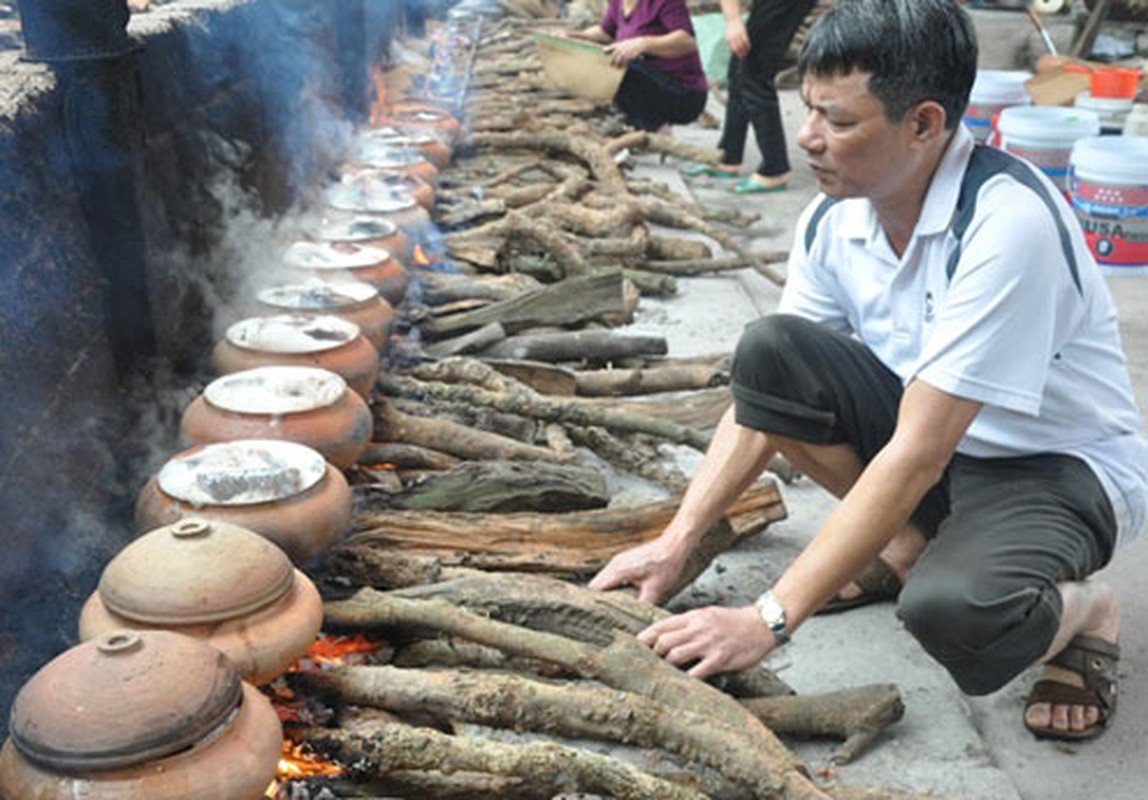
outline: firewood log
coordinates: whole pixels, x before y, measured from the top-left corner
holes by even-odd
[[[397,469],[445,470],[458,465],[462,461],[453,456],[423,447],[402,443],[370,442],[359,458],[358,463],[364,465],[389,465]]]
[[[432,770],[449,774],[457,771],[487,773],[520,779],[530,785],[546,787],[552,795],[572,790],[605,795],[623,800],[647,800],[654,797],[670,800],[706,800],[704,795],[653,776],[615,759],[549,743],[532,743],[516,745],[452,736],[424,728],[413,728],[402,723],[379,724],[369,737],[326,728],[310,728],[297,731],[297,735],[335,760],[355,764],[359,771],[384,775],[395,770]]]
[[[510,336],[482,350],[477,354],[485,358],[509,358],[556,362],[575,362],[582,361],[592,364],[601,364],[639,355],[664,355],[669,350],[665,338],[660,336],[619,334],[608,331],[581,330],[558,333]]]
[[[545,448],[526,444],[504,436],[483,431],[477,431],[462,425],[445,420],[426,419],[399,412],[385,402],[374,402],[372,406],[375,429],[374,437],[378,441],[399,442],[421,446],[464,459],[477,460],[494,459],[537,461],[558,461],[560,457]]]
[[[702,365],[635,368],[623,368],[599,370],[582,370],[575,373],[577,394],[585,396],[621,396],[644,395],[666,392],[684,391],[726,385],[730,382],[728,372]]]

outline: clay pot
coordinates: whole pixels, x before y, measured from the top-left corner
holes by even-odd
[[[366,130],[358,134],[357,140],[360,144],[366,141],[380,142],[394,148],[407,149],[416,149],[428,160],[440,170],[449,165],[452,155],[452,149],[439,136],[427,131],[406,130],[395,127],[385,127]]]
[[[333,212],[313,227],[312,239],[329,244],[352,243],[365,247],[375,247],[398,255],[404,261],[409,260],[412,254],[412,244],[409,236],[393,222],[378,215],[358,215],[342,212]]]
[[[252,531],[224,522],[189,518],[154,530],[130,543],[105,568],[97,588],[80,611],[79,634],[82,640],[99,638],[120,630],[168,630],[205,641],[225,653],[245,680],[258,685],[274,680],[305,656],[322,626],[322,600],[310,579],[295,567],[277,545]]]
[[[291,245],[284,255],[284,266],[295,274],[331,281],[348,279],[370,284],[394,309],[401,305],[409,286],[409,276],[406,268],[387,250],[346,242],[333,243],[300,241]]]
[[[342,377],[326,370],[306,367],[268,366],[229,374],[215,380],[186,408],[182,416],[180,430],[182,440],[189,446],[248,439],[272,439],[293,442],[311,447],[337,468],[346,469],[354,465],[371,440],[373,420],[369,407],[356,392],[350,391]]]
[[[379,372],[379,353],[366,339],[355,324],[331,315],[302,315],[296,314],[249,318],[231,325],[212,353],[212,364],[219,374],[229,374],[262,366],[301,366],[322,368],[340,375],[350,387],[365,399],[369,398]]]
[[[351,491],[343,474],[313,449],[292,442],[265,440],[243,440],[193,447],[174,456],[145,485],[136,499],[135,516],[138,529],[145,532],[190,517],[222,521],[252,530],[277,544],[296,564],[302,564],[329,548],[349,529],[352,512]]]
[[[462,135],[462,124],[448,112],[437,105],[427,102],[410,101],[397,103],[391,106],[386,117],[382,122],[384,126],[404,128],[409,130],[431,132],[439,135],[453,146]]]
[[[261,693],[243,681],[224,653],[199,640],[167,631],[121,631],[75,646],[49,662],[20,689],[11,709],[10,736],[0,752],[0,797],[47,800],[259,800],[275,776],[284,736],[275,710]]]
[[[383,182],[357,178],[353,175],[344,175],[340,181],[327,189],[326,198],[329,207],[338,211],[372,215],[378,218],[388,220],[414,238],[433,228],[429,213],[406,191],[396,187],[391,187]]]
[[[437,178],[438,170],[416,147],[399,144],[376,137],[359,137],[356,142],[351,161],[362,168],[383,170],[417,178],[432,185]]]
[[[350,280],[325,281],[320,278],[311,278],[299,283],[275,286],[260,291],[256,297],[259,311],[274,313],[298,313],[332,315],[356,324],[366,339],[382,354],[396,319],[394,309],[374,286],[364,281]]]
[[[361,180],[371,180],[380,181],[395,189],[406,193],[428,212],[433,209],[436,194],[432,181],[420,176],[417,171],[383,166],[367,166],[360,164],[348,164],[342,170],[342,174]],[[429,165],[428,161],[422,160],[420,163]]]

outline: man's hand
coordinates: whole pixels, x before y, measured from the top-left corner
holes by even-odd
[[[614,66],[622,67],[639,58],[645,53],[647,46],[647,37],[635,37],[612,43],[604,48],[605,52],[611,57],[611,61]]]
[[[732,54],[739,59],[744,59],[751,49],[751,45],[745,25],[742,19],[739,17],[732,20],[728,20],[726,24],[725,37]]]
[[[686,673],[694,677],[703,678],[716,674],[735,671],[756,665],[775,647],[774,637],[762,621],[755,607],[729,608],[710,606],[663,619],[651,625],[639,633],[637,638],[670,663],[680,667],[693,663]]]
[[[628,585],[638,588],[640,600],[656,604],[664,600],[681,575],[688,557],[689,550],[662,537],[618,553],[607,564],[588,584],[589,589],[601,591]]]

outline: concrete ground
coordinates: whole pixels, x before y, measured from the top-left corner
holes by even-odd
[[[1148,572],[1148,547],[1139,541],[1122,550],[1103,576],[1117,587],[1123,610],[1120,710],[1110,730],[1096,742],[1072,746],[1036,741],[1021,725],[1023,699],[1037,676],[1031,670],[997,693],[977,699],[963,696],[942,669],[930,660],[899,623],[890,604],[868,607],[832,617],[815,617],[768,663],[801,693],[828,691],[862,684],[892,682],[900,688],[906,705],[906,716],[855,762],[833,769],[842,782],[924,792],[955,800],[1072,800],[1081,796],[1107,800],[1140,800],[1148,795],[1148,764],[1142,751],[1148,736],[1148,628],[1142,622],[1148,614],[1148,602],[1138,590],[1138,577]],[[655,331],[667,337],[671,356],[730,351],[743,325],[776,306],[780,290],[754,272],[681,280],[681,296],[662,303],[643,299],[634,332]],[[834,499],[806,479],[782,488],[790,517],[720,558],[697,582],[673,601],[677,609],[712,603],[746,604],[768,587],[817,530],[832,507]],[[804,113],[796,90],[781,93],[794,171],[788,192],[737,198],[726,190],[726,183],[712,179],[684,182],[676,172],[681,163],[640,157],[635,172],[666,182],[703,203],[759,211],[762,220],[742,234],[753,249],[789,248],[797,215],[817,191],[792,138]],[[1110,278],[1141,409],[1148,408],[1148,277]],[[1023,14],[976,12],[982,39],[982,67],[1015,67],[1011,60],[1032,35]],[[813,768],[828,768],[833,742],[793,744]],[[720,131],[693,126],[675,128],[675,137],[714,147]],[[749,153],[743,172],[755,166],[756,152]],[[715,100],[709,110],[720,118],[722,108]],[[683,453],[685,464],[697,457]]]

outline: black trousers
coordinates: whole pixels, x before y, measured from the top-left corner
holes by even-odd
[[[628,66],[624,77],[614,97],[614,103],[625,115],[632,126],[647,131],[656,131],[665,124],[686,124],[698,119],[705,107],[708,92],[701,90],[693,90],[682,87],[663,73],[636,60]]]
[[[1036,453],[1013,457],[979,458],[955,454],[942,480],[927,493],[911,519],[930,542],[910,573],[898,603],[898,614],[909,631],[968,695],[994,692],[1044,655],[1059,627],[1062,605],[1057,583],[1081,580],[1109,562],[1115,546],[1116,523],[1111,504],[1098,478],[1083,460],[1063,453]],[[817,445],[848,444],[867,465],[892,436],[902,393],[901,380],[859,342],[796,316],[776,314],[764,318],[746,328],[737,347],[731,373],[737,423],[753,429]]]
[[[731,58],[728,71],[729,97],[719,148],[723,151],[722,163],[740,165],[743,159],[748,130],[751,125],[763,160],[756,172],[763,176],[776,176],[788,172],[790,167],[775,81],[775,77],[783,65],[786,52],[797,29],[815,4],[817,0],[754,0],[746,25],[751,48],[745,59]]]

